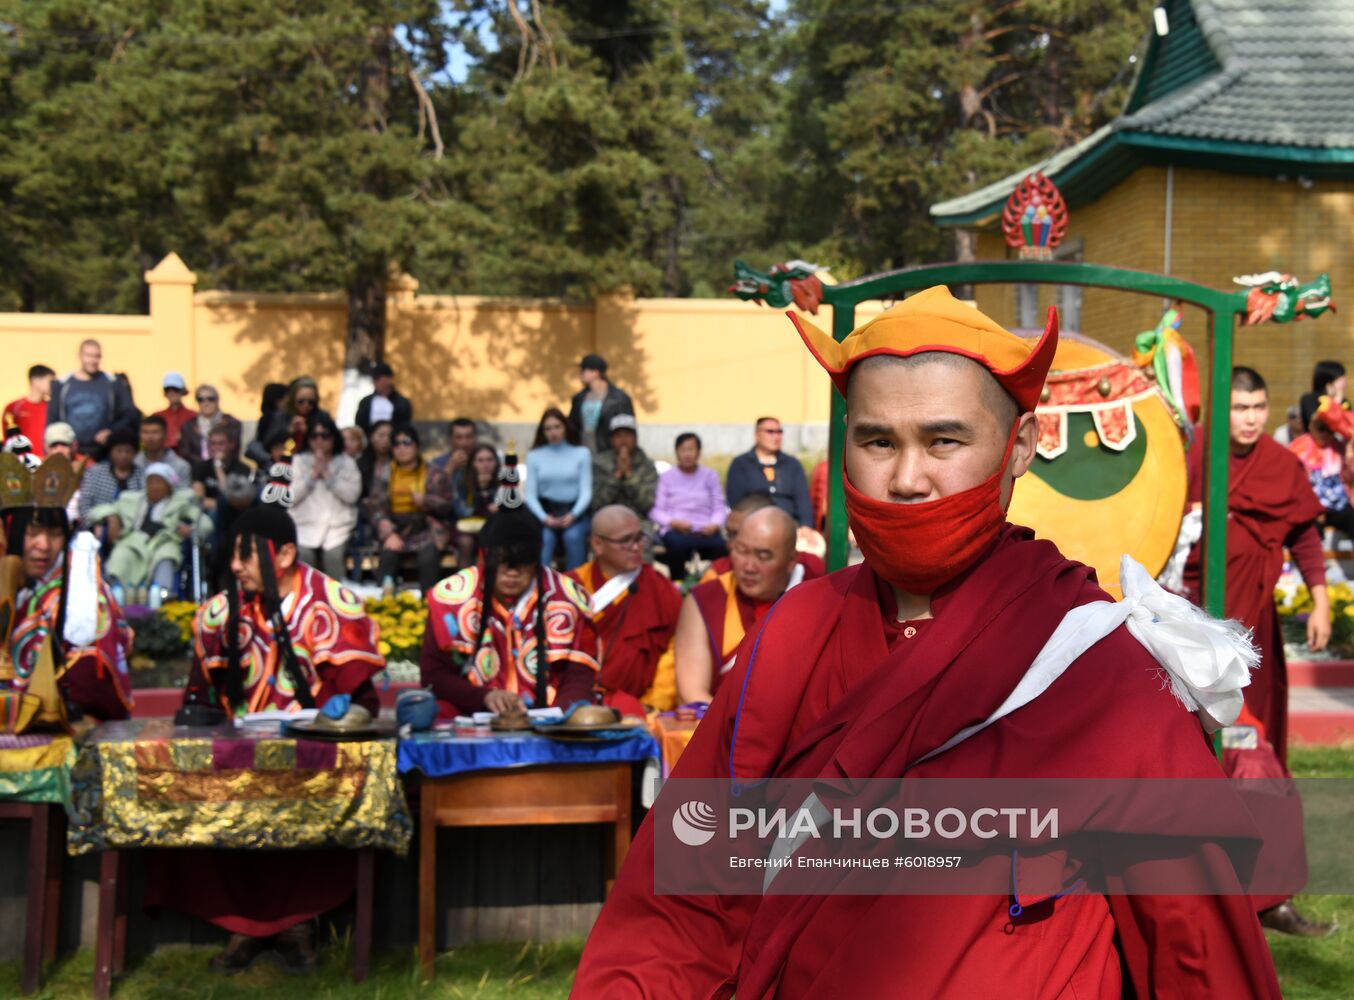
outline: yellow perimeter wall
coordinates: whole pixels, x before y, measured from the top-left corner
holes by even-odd
[[[607,357],[614,381],[632,394],[641,421],[670,424],[734,424],[770,413],[791,424],[827,423],[830,383],[806,351],[783,312],[735,300],[637,299],[611,296],[586,305],[464,296],[418,296],[416,280],[397,278],[390,287],[386,356],[396,370],[399,389],[414,400],[419,420],[447,419],[462,414],[494,422],[535,422],[548,404],[566,407],[577,388],[577,361],[591,351]],[[2,388],[7,400],[26,392],[25,372],[32,363],[46,363],[63,376],[75,366],[78,343],[89,336],[102,341],[105,371],[128,373],[139,405],[147,413],[162,407],[161,379],[168,370],[180,371],[191,385],[209,381],[220,389],[223,408],[244,420],[256,419],[263,385],[308,373],[319,380],[323,405],[333,409],[340,394],[346,308],[339,294],[277,295],[196,291],[193,273],[173,253],[145,276],[151,289],[150,317],[0,313],[0,355],[8,359]],[[830,327],[830,308],[815,320]]]

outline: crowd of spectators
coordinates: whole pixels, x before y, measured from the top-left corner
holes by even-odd
[[[82,479],[71,504],[72,520],[94,532],[103,546],[108,576],[138,597],[148,588],[164,596],[185,592],[184,568],[194,555],[203,592],[221,584],[231,573],[224,543],[237,516],[257,503],[264,487],[283,465],[288,471],[300,559],[335,578],[369,579],[389,590],[416,581],[425,591],[453,567],[476,560],[479,529],[495,510],[503,450],[480,436],[480,423],[462,415],[449,423],[445,447],[436,453],[424,448],[413,402],[398,390],[391,365],[374,366],[373,391],[359,402],[353,425],[339,428],[311,376],[265,385],[253,435],[245,448],[243,422],[222,409],[218,388],[205,382],[192,389],[180,372],[169,371],[161,380],[165,406],[146,416],[137,408],[127,378],[102,371],[102,347],[93,340],[80,344],[78,369],[61,379],[46,365],[29,369],[29,392],[3,409],[5,435],[27,437],[34,457],[57,451],[71,457]],[[632,399],[610,379],[605,358],[587,354],[579,365],[580,388],[567,413],[554,406],[544,411],[524,460],[524,499],[543,530],[542,561],[570,571],[587,561],[591,516],[602,508],[621,507],[635,513],[672,579],[684,579],[696,558],[704,565],[728,553],[724,527],[729,504],[752,492],[765,494],[805,526],[813,524],[805,471],[796,459],[781,451],[782,426],[773,416],[756,421],[754,448],[732,460],[727,493],[716,470],[701,464],[701,439],[694,433],[680,434],[675,443],[676,464],[657,462],[642,448]]]
[[[480,424],[466,416],[451,421],[444,450],[425,454],[411,400],[397,390],[394,369],[382,363],[373,370],[373,392],[359,403],[355,424],[340,429],[324,406],[316,380],[307,375],[265,387],[254,439],[241,455],[242,422],[221,410],[217,388],[203,383],[192,394],[197,410],[186,405],[190,387],[177,371],[163,377],[164,409],[142,417],[125,378],[103,372],[100,344],[88,340],[79,347],[79,367],[63,379],[41,364],[28,370],[29,392],[3,409],[5,434],[23,434],[36,457],[56,450],[71,455],[83,475],[71,512],[104,541],[111,568],[134,587],[168,579],[168,567],[114,551],[127,535],[156,526],[165,509],[194,521],[182,539],[203,539],[209,575],[219,578],[229,572],[221,544],[235,515],[255,503],[272,465],[289,464],[302,560],[335,577],[355,577],[367,573],[390,589],[415,580],[426,590],[451,568],[475,560],[478,529],[493,511],[502,451],[480,437]],[[693,431],[677,435],[673,463],[655,461],[639,444],[639,427],[630,396],[610,379],[606,359],[590,353],[579,362],[579,389],[567,412],[551,406],[541,416],[525,460],[525,502],[543,529],[542,562],[571,571],[587,561],[591,516],[615,505],[634,511],[672,579],[684,579],[694,560],[703,565],[728,555],[727,512],[752,494],[764,496],[798,523],[802,543],[823,526],[825,464],[809,476],[797,458],[783,451],[784,427],[773,415],[755,420],[752,448],[731,460],[725,478],[701,462],[702,442]],[[1291,406],[1274,436],[1300,458],[1325,511],[1323,527],[1354,539],[1354,422],[1343,364],[1327,359],[1314,366],[1311,391]],[[171,474],[151,484],[147,472],[156,466]]]

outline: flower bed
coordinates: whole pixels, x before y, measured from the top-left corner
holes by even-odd
[[[1287,572],[1274,592],[1286,654],[1289,658],[1314,659],[1354,659],[1354,590],[1348,582],[1342,581],[1328,585],[1327,590],[1331,607],[1332,625],[1331,640],[1326,650],[1315,654],[1306,648],[1306,630],[1308,616],[1314,607],[1309,589],[1295,575]]]

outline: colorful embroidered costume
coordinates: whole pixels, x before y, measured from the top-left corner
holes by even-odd
[[[79,706],[86,714],[101,720],[128,718],[133,700],[127,660],[132,647],[134,634],[116,600],[106,586],[98,581],[97,624],[92,641],[66,648],[64,660],[56,663],[58,683],[66,700]],[[20,594],[19,617],[11,634],[11,651],[15,672],[12,684],[17,691],[26,689],[42,648],[53,631],[59,615],[61,596],[63,561],[58,561],[36,585],[26,599]]]
[[[544,596],[544,626],[547,642],[543,697],[537,699],[538,640],[538,588],[536,584],[510,609],[493,599],[492,613],[477,652],[476,641],[481,634],[481,570],[471,566],[438,583],[429,596],[428,630],[424,644],[424,681],[431,684],[441,700],[452,703],[459,711],[474,711],[482,704],[484,692],[495,687],[522,694],[528,704],[567,705],[578,699],[590,699],[599,667],[597,636],[586,593],[578,583],[546,567],[538,577]]]
[[[366,614],[359,599],[342,584],[305,565],[297,565],[295,588],[281,603],[299,667],[307,679],[317,706],[336,693],[352,694],[353,700],[375,712],[380,708],[370,678],[384,668],[384,659],[378,651],[379,629]],[[244,598],[240,607],[241,657],[247,711],[298,708],[292,680],[281,665],[272,627],[257,596]],[[208,685],[215,685],[217,698],[229,709],[224,693],[228,656],[226,640],[228,597],[223,591],[200,608],[194,626],[194,668],[188,684],[189,691],[204,694]]]

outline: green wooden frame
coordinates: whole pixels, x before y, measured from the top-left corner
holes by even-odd
[[[1226,545],[1226,513],[1233,341],[1236,315],[1246,313],[1247,289],[1222,291],[1165,275],[1084,263],[1027,260],[937,264],[907,268],[824,287],[823,303],[833,306],[833,336],[840,342],[855,328],[855,306],[866,300],[896,296],[937,285],[1031,283],[1098,287],[1180,301],[1203,308],[1210,316],[1206,376],[1210,391],[1205,429],[1203,570],[1205,607],[1213,616],[1224,616]],[[831,570],[844,567],[847,555],[847,530],[842,476],[830,474],[828,560]],[[845,424],[845,399],[833,392],[829,430],[829,470],[841,469]]]

